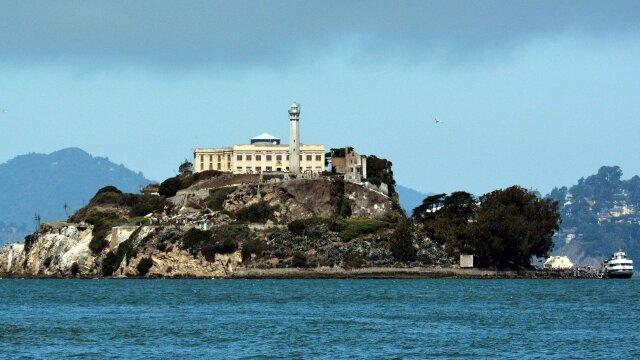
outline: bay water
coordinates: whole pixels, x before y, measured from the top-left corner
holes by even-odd
[[[2,279],[0,283],[0,358],[115,358],[138,359],[161,358],[449,358],[640,358],[640,279],[622,280],[464,280],[460,279],[394,280],[161,280],[154,279],[38,280]]]

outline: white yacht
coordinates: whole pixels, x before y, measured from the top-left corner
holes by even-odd
[[[603,273],[604,277],[611,278],[631,278],[633,274],[633,261],[627,257],[625,253],[621,251],[615,252],[612,256],[612,258],[603,262]]]

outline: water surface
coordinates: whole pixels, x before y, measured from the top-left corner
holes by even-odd
[[[209,358],[221,356],[235,358],[420,358],[431,357],[454,358],[486,357],[517,358],[640,358],[640,280],[455,280],[449,279],[405,280],[8,280],[0,280],[0,357],[74,358]]]

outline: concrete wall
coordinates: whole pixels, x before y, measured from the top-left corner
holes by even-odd
[[[463,268],[473,268],[474,264],[473,263],[473,255],[467,255],[461,254],[460,257],[460,267]]]

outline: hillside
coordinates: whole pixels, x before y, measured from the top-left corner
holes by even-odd
[[[19,156],[0,165],[0,235],[0,243],[20,240],[34,229],[34,217],[37,212],[46,221],[65,219],[67,215],[64,207],[65,203],[69,206],[68,212],[72,213],[83,206],[92,197],[96,190],[107,185],[113,185],[127,192],[137,192],[139,186],[151,182],[140,173],[135,173],[124,166],[115,164],[105,157],[94,157],[79,148],[68,148],[48,154],[29,154]]]
[[[548,197],[558,201],[563,222],[560,230],[555,239],[554,254],[570,256],[571,260],[580,264],[598,266],[602,260],[609,257],[611,253],[620,249],[626,252],[634,261],[640,259],[640,178],[636,175],[627,180],[622,180],[622,170],[617,166],[602,166],[597,174],[579,179],[577,184],[570,187],[554,188]]]
[[[336,267],[348,269],[363,267],[450,264],[451,260],[440,247],[404,219],[393,199],[370,187],[344,182],[340,176],[311,179],[298,179],[261,183],[256,176],[237,176],[212,172],[170,178],[161,184],[160,193],[169,196],[126,194],[113,187],[104,187],[66,222],[46,223],[37,234],[27,237],[25,243],[12,244],[0,250],[0,276],[84,276],[232,277],[239,271],[270,269]]]

